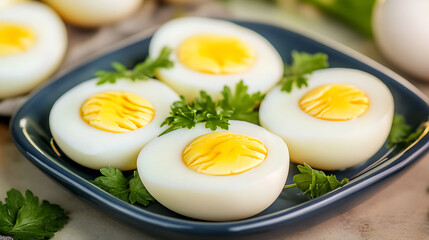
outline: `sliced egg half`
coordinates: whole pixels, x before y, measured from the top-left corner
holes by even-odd
[[[48,78],[57,68],[60,64],[66,51],[67,43],[67,36],[65,27],[62,21],[56,13],[48,7],[41,3],[37,2],[24,2],[12,4],[0,9],[0,99],[15,96],[29,91]]]
[[[160,69],[157,73],[157,78],[163,81],[181,95],[186,97],[189,102],[197,97],[202,89],[208,92],[213,98],[218,99],[221,91],[225,85],[233,89],[241,79],[248,86],[250,92],[260,92],[264,93],[271,89],[281,77],[283,72],[283,65],[281,57],[272,45],[264,38],[256,32],[227,21],[194,17],[187,17],[173,20],[160,27],[151,40],[149,51],[151,56],[156,57],[166,45],[174,50],[171,59],[174,63],[174,67],[169,69]]]
[[[126,79],[122,79],[113,84],[96,85],[97,79],[93,79],[80,84],[70,90],[58,99],[51,109],[49,120],[50,128],[53,138],[63,152],[73,160],[84,166],[95,169],[112,166],[121,170],[130,170],[136,168],[136,162],[138,153],[146,143],[163,132],[167,128],[159,126],[169,114],[170,106],[173,102],[179,100],[178,95],[167,86],[157,80],[133,81]]]
[[[315,71],[309,78],[309,88],[295,89],[290,93],[282,92],[278,86],[267,94],[260,107],[260,121],[262,126],[283,138],[289,148],[291,161],[301,164],[306,163],[315,168],[326,170],[336,170],[350,167],[369,159],[372,155],[376,153],[384,143],[390,131],[394,110],[393,98],[389,90],[378,78],[360,70],[340,68],[332,68]]]
[[[213,221],[224,221],[235,220],[250,217],[264,210],[276,200],[283,188],[287,177],[289,166],[289,159],[288,148],[282,139],[259,126],[247,122],[237,121],[230,121],[229,131],[219,129],[214,132],[204,127],[204,123],[197,124],[195,128],[176,130],[153,140],[143,148],[138,157],[137,167],[141,180],[152,196],[164,206],[182,215],[198,219]]]

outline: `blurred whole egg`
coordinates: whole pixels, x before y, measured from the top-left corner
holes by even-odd
[[[424,80],[429,81],[429,69],[428,65],[429,59],[429,0],[394,0],[382,1],[378,0],[373,13],[373,26],[375,38],[378,45],[383,54],[394,64],[406,72],[414,76]]]
[[[143,0],[105,0],[101,1],[93,0],[43,0],[58,12],[64,20],[72,24],[83,27],[97,27],[117,21],[133,13],[142,4]]]
[[[0,99],[14,96],[28,92],[39,84],[53,73],[61,63],[67,47],[67,35],[65,27],[62,21],[56,13],[44,4],[36,2],[25,2],[21,3],[8,4],[0,9]]]
[[[196,4],[204,2],[206,2],[209,0],[161,0],[164,2],[172,4],[176,4],[187,5]]]
[[[16,3],[28,1],[29,0],[1,0],[0,3],[0,8],[2,8],[8,6],[12,4],[16,4]]]

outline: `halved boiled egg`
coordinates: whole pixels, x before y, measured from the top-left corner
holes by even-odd
[[[213,131],[204,127],[204,123],[200,123],[191,129],[179,129],[154,139],[143,148],[138,157],[137,167],[141,180],[152,196],[163,205],[173,211],[186,216],[199,219],[213,221],[224,221],[235,220],[250,217],[264,210],[276,200],[283,188],[288,174],[289,162],[288,148],[281,138],[273,134],[261,127],[247,122],[237,121],[230,121],[229,131],[220,129]]]
[[[111,166],[123,170],[136,169],[136,162],[138,153],[146,143],[163,132],[167,128],[159,126],[169,114],[171,104],[179,99],[178,95],[167,86],[157,80],[133,81],[126,79],[119,80],[114,84],[96,85],[97,78],[80,84],[70,90],[58,99],[52,108],[49,119],[50,129],[55,141],[63,152],[73,160],[84,166],[95,169]]]
[[[291,161],[301,164],[306,163],[315,168],[326,170],[336,170],[350,167],[369,159],[372,155],[376,153],[384,143],[390,131],[394,110],[393,98],[389,90],[378,78],[360,70],[340,68],[332,68],[315,71],[309,78],[309,88],[295,89],[290,93],[282,92],[278,86],[267,94],[260,107],[260,121],[262,126],[283,138],[289,148]]]
[[[12,4],[0,9],[0,99],[26,93],[48,78],[57,68],[60,64],[66,50],[67,42],[67,36],[65,27],[62,21],[56,13],[48,7],[43,4],[36,2],[25,2]]]
[[[151,40],[149,50],[151,57],[156,57],[166,45],[174,50],[171,59],[174,63],[174,67],[167,69],[160,69],[157,73],[157,78],[163,81],[181,95],[186,97],[189,102],[197,97],[202,89],[207,92],[215,99],[219,99],[221,91],[225,85],[233,89],[240,80],[244,81],[251,93],[259,91],[264,93],[271,89],[281,77],[283,72],[283,65],[281,57],[272,45],[264,38],[256,32],[228,21],[194,17],[187,17],[173,20],[160,27]]]

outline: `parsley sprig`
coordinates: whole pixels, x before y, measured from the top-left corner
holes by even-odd
[[[329,66],[328,59],[328,55],[321,53],[311,54],[304,52],[292,51],[292,60],[293,60],[291,65],[285,64],[283,77],[280,81],[281,91],[291,92],[294,85],[298,88],[307,87],[308,85],[308,74],[310,74],[314,71],[320,69],[326,68]]]
[[[223,98],[219,101],[215,102],[205,91],[200,91],[200,97],[196,98],[193,102],[187,104],[185,97],[181,96],[181,100],[174,102],[171,107],[170,116],[165,119],[161,126],[168,125],[170,127],[160,135],[162,135],[180,128],[186,128],[191,129],[198,123],[205,122],[205,127],[210,129],[213,131],[219,127],[223,129],[228,129],[229,125],[229,120],[240,120],[258,124],[258,113],[257,108],[262,100],[264,95],[259,92],[251,94],[248,93],[248,88],[241,80],[235,87],[234,92],[226,85],[221,93]]]
[[[312,169],[309,165],[304,163],[304,165],[298,165],[298,170],[302,173],[296,174],[293,178],[294,184],[286,185],[284,189],[296,187],[302,191],[304,195],[305,195],[310,199],[318,197],[337,188],[341,187],[350,181],[346,178],[344,178],[340,181],[338,181],[335,175],[326,176],[324,172],[319,170]]]
[[[233,93],[228,86],[224,86],[222,93],[223,99],[219,103],[221,108],[232,111],[231,120],[240,120],[245,121],[256,124],[259,124],[259,112],[255,111],[259,106],[264,97],[264,94],[257,92],[252,94],[248,94],[248,85],[247,87],[242,80],[235,86],[235,90]]]
[[[395,145],[399,145],[399,144],[408,146],[409,145],[413,142],[418,139],[423,132],[423,128],[417,128],[413,133],[412,131],[412,127],[406,122],[405,117],[399,114],[395,114],[393,118],[392,126],[388,137],[388,141],[387,146],[390,148],[394,146]]]
[[[155,200],[149,193],[141,181],[136,170],[129,178],[125,178],[123,174],[120,170],[110,166],[109,168],[101,168],[100,171],[103,176],[98,177],[91,183],[93,183],[107,192],[120,199],[126,202],[133,203],[131,204],[138,203],[147,206],[150,202]]]
[[[173,62],[169,59],[172,49],[167,47],[164,47],[157,58],[153,59],[149,56],[142,62],[138,64],[131,70],[127,69],[123,64],[116,62],[112,63],[112,67],[113,67],[115,71],[98,71],[94,74],[99,78],[97,85],[108,83],[114,83],[118,80],[123,78],[130,79],[133,81],[140,80],[146,80],[155,76],[156,70],[160,68],[169,68],[173,67]]]
[[[24,197],[17,189],[12,189],[7,192],[7,196],[4,205],[0,200],[0,233],[12,236],[15,240],[26,239],[42,239],[54,237],[56,231],[63,228],[68,219],[63,209],[58,205],[52,204],[45,200],[40,205],[38,197],[34,196],[32,192],[27,190]]]
[[[206,122],[205,127],[210,129],[214,131],[219,127],[223,129],[228,129],[228,121],[231,117],[232,111],[221,108],[218,103],[213,101],[211,97],[204,91],[200,91],[200,96],[192,103],[188,104],[185,97],[181,96],[181,100],[177,101],[172,104],[171,109],[170,116],[165,119],[161,126],[167,125],[170,126],[168,129],[161,134],[162,135],[180,128],[186,128],[190,129],[194,127],[197,123]]]

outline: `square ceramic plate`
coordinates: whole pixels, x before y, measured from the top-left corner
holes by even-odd
[[[427,130],[422,137],[405,150],[397,148],[390,150],[384,147],[368,161],[355,167],[334,173],[339,178],[347,177],[352,180],[343,187],[313,200],[308,200],[294,190],[285,190],[271,206],[261,213],[248,219],[228,222],[208,222],[186,218],[172,212],[157,203],[150,204],[147,208],[126,203],[112,196],[89,182],[99,175],[98,171],[90,170],[76,164],[65,156],[56,154],[52,147],[52,137],[48,124],[49,113],[52,106],[59,97],[74,86],[93,77],[95,71],[110,69],[111,62],[118,61],[130,67],[147,57],[150,37],[141,37],[93,59],[67,72],[32,96],[16,114],[12,120],[11,131],[15,142],[19,149],[30,161],[56,180],[106,213],[143,231],[157,236],[170,237],[177,237],[181,236],[192,237],[226,236],[230,237],[259,236],[263,234],[272,234],[297,229],[298,224],[308,225],[311,219],[338,214],[338,207],[348,206],[361,200],[361,195],[416,161],[429,148]],[[311,52],[323,52],[328,54],[331,67],[342,67],[359,69],[374,75],[383,81],[393,94],[395,102],[395,112],[404,115],[407,121],[415,127],[428,121],[429,107],[425,96],[409,83],[389,70],[357,53],[343,47],[320,42],[286,29],[264,24],[247,22],[236,22],[259,33],[269,40],[279,52],[285,62],[290,62],[290,54],[292,50]],[[292,183],[292,177],[297,171],[296,166],[292,164],[287,183]]]

